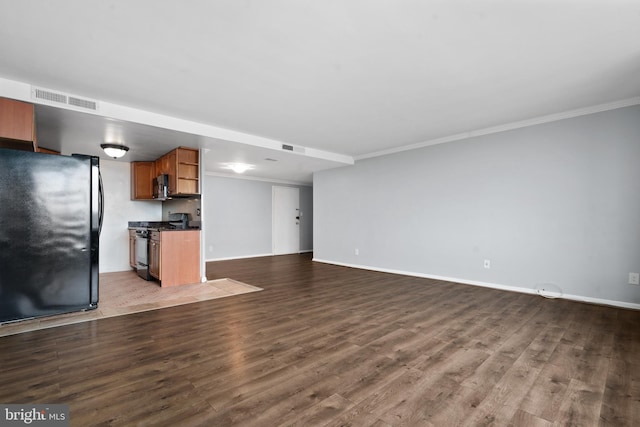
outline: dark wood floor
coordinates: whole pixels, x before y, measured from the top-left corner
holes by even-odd
[[[209,279],[228,277],[266,289],[260,292],[0,338],[0,403],[68,403],[71,409],[72,426],[107,425],[202,426],[349,425],[516,425],[640,426],[640,312],[421,279],[313,263],[308,254],[209,263]]]

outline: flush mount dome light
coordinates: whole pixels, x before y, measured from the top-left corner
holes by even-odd
[[[128,147],[120,144],[105,143],[100,146],[109,157],[117,158],[121,158],[126,154],[129,149]]]
[[[254,167],[253,165],[241,163],[230,163],[225,166],[226,169],[228,169],[232,170],[237,173],[244,173],[245,171],[253,169]]]

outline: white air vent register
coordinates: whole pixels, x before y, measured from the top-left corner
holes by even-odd
[[[71,95],[40,88],[32,87],[31,90],[31,97],[36,100],[43,101],[43,103],[51,105],[64,105],[86,110],[97,111],[99,106],[97,101],[86,99]]]

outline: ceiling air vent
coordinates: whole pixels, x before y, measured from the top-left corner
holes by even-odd
[[[97,110],[97,102],[95,101],[88,100],[70,96],[68,100],[69,105],[71,105],[82,108],[93,110]]]
[[[286,151],[289,151],[293,152],[300,153],[304,154],[306,151],[304,147],[294,147],[293,145],[283,144],[282,145],[282,149]]]
[[[33,88],[32,93],[33,98],[51,102],[67,104],[67,96],[63,94],[53,92],[37,88]]]
[[[32,87],[32,99],[43,101],[48,104],[62,104],[82,109],[96,111],[98,110],[98,102],[93,100],[85,99],[74,96],[39,88]]]

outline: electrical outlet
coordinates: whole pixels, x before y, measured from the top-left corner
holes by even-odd
[[[490,269],[491,267],[491,261],[486,259],[484,261],[484,268],[486,269]]]
[[[631,272],[629,275],[628,283],[634,285],[640,285],[640,273],[636,273]]]
[[[356,256],[359,255],[359,250],[360,249],[356,248],[354,249],[354,253]]]

